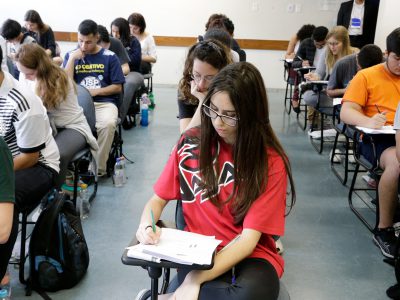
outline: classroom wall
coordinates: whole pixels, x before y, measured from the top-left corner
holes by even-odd
[[[316,25],[323,25],[329,28],[335,24],[338,7],[341,1],[337,0],[205,0],[201,2],[190,0],[151,0],[131,1],[113,0],[81,1],[73,0],[69,1],[49,0],[38,1],[16,0],[11,4],[3,6],[0,12],[0,23],[7,18],[14,18],[22,23],[24,13],[29,9],[34,9],[38,11],[45,23],[49,24],[55,31],[76,31],[79,24],[83,19],[90,18],[107,27],[115,17],[126,17],[133,12],[140,12],[145,16],[148,30],[152,34],[160,36],[196,36],[203,33],[205,24],[209,16],[213,13],[224,13],[231,18],[235,25],[235,37],[242,38],[272,40],[288,40],[304,23],[312,23]],[[154,66],[154,82],[162,84],[177,84],[181,75],[183,63],[187,49],[180,47],[158,47],[158,61]],[[284,51],[246,50],[248,61],[254,63],[260,70],[264,77],[267,87],[274,88],[283,88],[283,66],[280,60],[284,56]],[[63,54],[75,46],[70,43],[60,43]]]
[[[386,37],[396,28],[400,27],[400,24],[398,14],[400,10],[400,1],[396,0],[380,0],[380,6],[378,16],[376,32],[375,38],[375,42],[383,51],[386,50]]]

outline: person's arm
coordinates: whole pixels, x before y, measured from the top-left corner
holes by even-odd
[[[395,134],[396,142],[396,155],[399,162],[400,164],[400,130],[396,130],[396,136]]]
[[[128,74],[130,71],[129,65],[130,64],[126,63],[121,65],[122,71],[124,75],[124,76],[128,75]]]
[[[103,88],[89,89],[89,91],[92,97],[98,96],[102,96],[115,95],[121,93],[122,89],[122,84],[112,84]]]
[[[149,35],[146,38],[146,48],[147,48],[144,55],[142,53],[141,60],[143,61],[151,63],[156,63],[157,59],[156,49],[156,45],[153,36]]]
[[[342,89],[327,89],[327,95],[332,98],[336,98],[341,97],[343,96],[346,90],[345,88],[340,88]]]
[[[14,162],[14,169],[15,171],[29,168],[37,164],[37,163],[39,159],[39,150],[38,152],[28,153],[20,153],[19,155],[15,156],[13,160]]]
[[[297,34],[296,34],[290,38],[286,52],[285,57],[287,59],[294,58],[295,54],[294,50],[297,42],[298,41]]]
[[[79,48],[69,53],[67,53],[66,58],[66,63],[64,64],[64,68],[68,75],[73,81],[75,72],[74,69],[75,65],[75,61],[82,58],[84,56],[82,51]]]
[[[184,281],[174,294],[176,299],[198,299],[201,284],[214,279],[229,270],[238,263],[250,255],[254,250],[261,236],[261,232],[250,229],[244,229],[241,234],[240,238],[235,241],[235,242],[223,251],[218,252],[214,260],[214,265],[212,269],[208,270],[194,270],[188,273]]]
[[[0,203],[0,244],[3,244],[7,242],[9,238],[9,236],[11,232],[13,220],[14,203],[8,202],[4,203]]]
[[[345,101],[342,105],[340,116],[341,120],[345,123],[351,125],[360,126],[370,128],[377,129],[381,127],[386,123],[386,119],[385,112],[375,114],[373,117],[368,117],[363,113],[361,105],[353,102]]]
[[[154,220],[156,224],[160,217],[163,210],[167,203],[167,201],[154,194],[145,206],[142,213],[140,222],[139,227],[136,233],[136,237],[140,243],[147,244],[156,244],[159,239],[161,232],[160,228],[156,225],[156,233],[153,232],[152,225],[152,220],[151,215],[153,212]]]
[[[180,132],[182,133],[187,130],[194,127],[199,126],[201,123],[201,113],[202,105],[204,101],[206,94],[206,93],[199,92],[197,88],[197,84],[192,79],[191,84],[191,91],[192,95],[199,99],[199,103],[193,116],[189,119],[182,119],[186,121],[180,123]]]

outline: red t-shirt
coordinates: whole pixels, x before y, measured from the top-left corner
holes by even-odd
[[[214,236],[222,241],[218,249],[219,250],[242,232],[243,228],[253,229],[262,232],[261,238],[253,252],[249,257],[260,258],[267,260],[274,266],[279,277],[283,274],[284,260],[277,252],[272,235],[284,235],[284,217],[286,204],[287,176],[283,160],[274,150],[268,148],[268,181],[266,189],[251,206],[245,217],[242,225],[235,226],[233,216],[229,208],[229,203],[223,206],[221,211],[207,199],[197,183],[201,180],[199,173],[199,149],[197,144],[183,135],[178,144],[174,149],[160,177],[154,186],[155,193],[164,200],[182,200],[184,216],[187,231]],[[220,174],[219,175],[219,192],[218,197],[222,202],[231,195],[234,183],[234,168],[232,152],[232,147],[219,139],[217,149]]]

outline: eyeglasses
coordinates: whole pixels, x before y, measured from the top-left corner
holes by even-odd
[[[220,114],[207,105],[203,104],[203,111],[206,115],[212,119],[217,119],[215,118],[220,117],[223,123],[227,125],[232,127],[236,126],[237,122],[238,122],[238,118]]]
[[[191,78],[198,84],[202,79],[207,83],[209,84],[214,79],[215,75],[211,75],[203,76],[199,74],[191,74]]]

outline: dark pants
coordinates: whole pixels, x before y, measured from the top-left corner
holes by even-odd
[[[85,137],[81,133],[76,130],[72,129],[58,129],[58,133],[55,138],[56,143],[59,149],[60,155],[60,173],[56,180],[56,187],[58,188],[64,183],[69,163],[76,153],[85,147],[87,143]]]
[[[15,172],[15,197],[16,203],[14,207],[13,227],[8,242],[0,245],[0,280],[2,279],[6,271],[18,233],[18,216],[19,212],[36,207],[44,196],[50,191],[54,184],[54,180],[57,175],[56,172],[46,167],[45,167],[38,164],[33,167]]]
[[[250,299],[255,300],[277,300],[279,293],[279,279],[274,267],[269,262],[262,259],[248,258],[236,265],[235,270],[236,283],[232,284],[232,271],[230,270],[213,280],[205,283],[201,286],[199,297],[199,300],[214,299],[223,300],[227,299],[242,300],[246,300]],[[187,274],[191,270],[180,269],[177,274],[179,286],[183,281]]]
[[[140,73],[145,75],[146,74],[151,73],[151,68],[152,70],[151,63],[143,61],[141,63],[140,69]]]
[[[363,140],[359,145],[359,151],[373,166],[377,166],[380,161],[381,154],[388,148],[396,145],[395,138],[395,134],[372,134],[373,143],[375,147],[375,153],[372,144],[369,139],[365,138]]]

